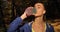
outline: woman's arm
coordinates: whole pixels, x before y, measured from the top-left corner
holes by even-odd
[[[7,32],[16,32],[16,30],[18,27],[18,25],[19,27],[22,22],[24,18],[25,20],[26,16],[26,13],[24,13],[21,17],[17,17],[14,21],[13,20],[11,24],[10,24],[8,29]]]
[[[7,32],[15,32],[15,31],[18,27],[19,25],[22,21],[23,20],[19,17],[18,17],[10,24]]]

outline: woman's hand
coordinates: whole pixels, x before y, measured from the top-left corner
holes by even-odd
[[[21,16],[22,19],[28,18],[26,17],[32,15],[32,11],[33,7],[28,7],[28,9],[27,7],[25,11]]]

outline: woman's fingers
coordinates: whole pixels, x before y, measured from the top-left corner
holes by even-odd
[[[29,16],[33,14],[32,11],[33,7],[28,7],[28,9],[27,7],[25,11],[27,16]]]

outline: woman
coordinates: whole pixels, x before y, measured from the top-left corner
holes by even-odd
[[[45,7],[44,7],[43,3],[38,2],[34,4],[34,7],[36,9],[36,12],[32,14],[30,10],[29,12],[26,11],[20,17],[18,17],[10,25],[8,31],[7,32],[17,32],[18,31],[18,32],[54,32],[54,28],[49,24],[45,22],[45,23],[43,18],[45,13],[46,13]],[[34,15],[35,16],[35,19],[32,21],[31,22],[26,22],[22,27],[21,24],[25,18],[29,17],[29,16]],[[28,7],[27,9],[29,10],[29,9],[32,10],[33,9],[33,7]],[[18,29],[19,26],[19,29]],[[28,9],[28,8],[30,8]],[[32,8],[32,9],[31,8]],[[18,31],[19,30],[19,31]]]

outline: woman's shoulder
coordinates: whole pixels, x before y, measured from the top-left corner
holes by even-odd
[[[50,25],[52,24],[46,23],[46,25],[48,28],[52,28],[54,26]]]
[[[46,22],[47,30],[48,30],[52,32],[54,32],[54,28],[51,24],[47,23]]]

